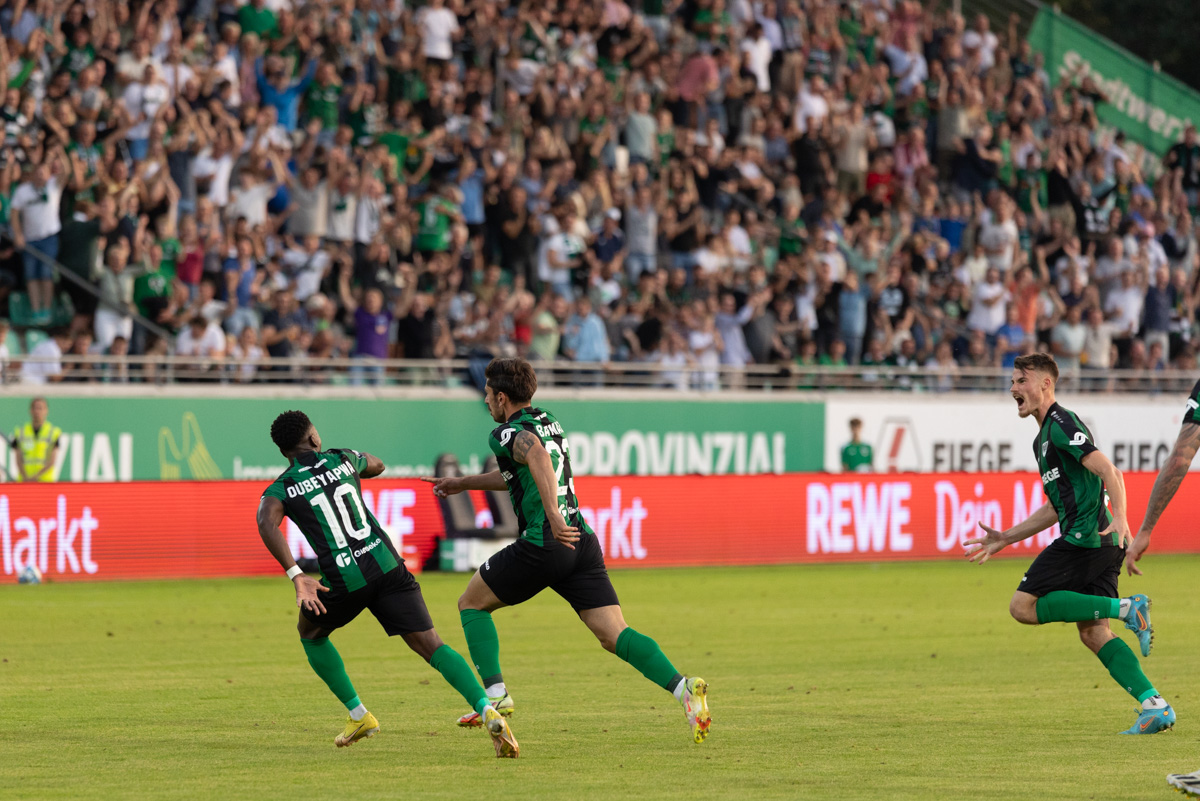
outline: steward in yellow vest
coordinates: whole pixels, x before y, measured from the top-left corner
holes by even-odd
[[[24,482],[53,482],[55,478],[55,461],[62,432],[60,428],[47,421],[48,403],[44,398],[35,398],[31,404],[30,411],[31,421],[15,428],[10,443],[16,457],[16,480]]]

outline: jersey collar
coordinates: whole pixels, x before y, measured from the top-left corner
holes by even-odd
[[[532,417],[534,407],[531,405],[523,408],[515,412],[507,418],[506,422],[510,423],[528,413]]]

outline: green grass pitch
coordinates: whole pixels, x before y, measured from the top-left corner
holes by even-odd
[[[332,746],[345,712],[310,670],[295,636],[293,595],[286,579],[0,587],[0,797],[94,799],[442,798],[553,799],[725,798],[768,799],[1167,799],[1165,773],[1200,769],[1200,676],[1195,669],[1200,612],[1200,557],[1152,557],[1142,560],[1147,576],[1122,582],[1124,592],[1146,591],[1155,600],[1156,650],[1143,665],[1180,715],[1176,731],[1147,737],[1118,737],[1135,719],[1135,705],[1077,640],[1073,625],[1022,627],[1007,617],[1007,602],[1027,561],[748,568],[626,571],[613,574],[630,624],[655,638],[679,669],[706,677],[715,721],[707,744],[691,744],[682,713],[672,698],[600,648],[564,603],[550,591],[518,609],[497,612],[505,675],[519,707],[512,723],[523,750],[519,761],[496,760],[486,734],[453,725],[466,706],[435,672],[365,616],[334,637],[363,700],[381,721],[381,735],[341,751]],[[454,604],[467,577],[429,574],[421,581],[443,639],[466,654]]]

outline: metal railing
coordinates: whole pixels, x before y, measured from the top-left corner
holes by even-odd
[[[17,358],[2,366],[8,383],[21,382],[22,364],[56,365],[62,372],[54,379],[74,383],[165,385],[183,383],[215,384],[250,387],[258,385],[367,386],[377,388],[479,388],[487,358],[438,360],[334,358],[316,360],[311,358],[215,359],[180,356],[65,355],[60,358]],[[909,394],[956,392],[991,393],[1008,391],[1011,371],[992,367],[945,367],[751,365],[744,367],[621,362],[587,363],[554,361],[534,363],[540,387],[552,387],[624,391],[648,389],[706,392],[740,391],[770,393],[880,391]],[[1058,384],[1060,391],[1123,393],[1188,393],[1198,379],[1195,373],[1177,370],[1093,370],[1065,371]]]

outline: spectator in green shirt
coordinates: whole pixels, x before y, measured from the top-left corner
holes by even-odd
[[[329,62],[323,62],[318,69],[315,79],[309,86],[304,96],[305,112],[305,121],[315,119],[321,121],[321,132],[317,141],[325,145],[331,142],[339,123],[339,100],[343,87],[338,79],[335,66]]]
[[[269,38],[274,34],[278,26],[276,15],[270,8],[266,7],[265,0],[254,0],[238,9],[237,18],[243,33],[253,33],[262,38]]]

